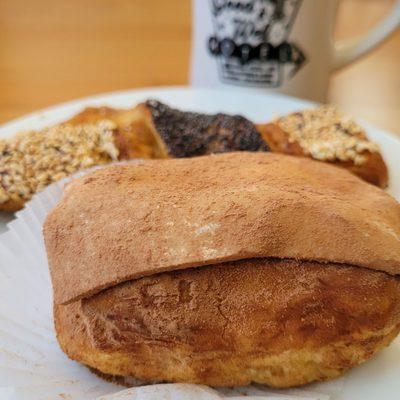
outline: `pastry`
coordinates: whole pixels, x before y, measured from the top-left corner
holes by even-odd
[[[29,132],[21,133],[11,139],[0,140],[0,210],[9,211],[15,211],[21,209],[26,201],[30,200],[33,195],[51,183],[61,179],[82,169],[111,162],[119,158],[119,152],[116,127],[114,122],[104,120],[94,124],[86,124],[75,127],[68,125],[61,125],[35,132]]]
[[[149,127],[155,136],[159,138],[159,142],[166,157],[190,157],[209,154],[237,151],[269,151],[268,146],[262,139],[254,124],[247,119],[239,115],[229,115],[221,113],[215,114],[203,114],[177,110],[157,101],[151,100],[138,106],[147,115]]]
[[[344,168],[357,175],[368,182],[385,189],[388,183],[388,173],[386,165],[379,151],[379,147],[367,138],[363,128],[350,119],[346,117],[333,106],[322,106],[316,108],[300,111],[281,117],[270,123],[257,125],[258,130],[273,152],[284,153],[289,155],[310,157],[320,161],[329,162]]]
[[[70,123],[77,123],[98,121],[104,118],[110,119],[116,123],[123,135],[131,138],[132,147],[144,140],[148,143],[148,150],[129,154],[131,158],[137,157],[144,158],[190,157],[194,156],[233,151],[267,151],[268,147],[251,121],[239,115],[215,114],[206,114],[182,111],[170,107],[156,100],[150,100],[139,104],[131,110],[104,108],[88,108],[67,122]]]
[[[49,215],[44,223],[44,236],[53,286],[55,323],[59,344],[68,356],[103,374],[146,382],[188,382],[218,386],[244,385],[256,382],[278,387],[289,387],[337,377],[350,368],[370,358],[395,338],[400,328],[400,205],[382,190],[366,183],[341,168],[305,158],[258,152],[237,152],[186,159],[146,160],[132,165],[108,166],[76,180],[67,186],[63,199]]]

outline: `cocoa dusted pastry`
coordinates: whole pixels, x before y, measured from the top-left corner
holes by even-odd
[[[271,123],[257,125],[258,130],[273,152],[277,152],[297,156],[311,157],[317,160],[332,163],[348,170],[366,181],[383,188],[388,185],[388,173],[386,165],[379,151],[379,146],[368,139],[362,127],[341,113],[333,106],[328,105],[310,109],[304,110],[281,117]]]
[[[219,386],[245,385],[254,382],[280,387],[289,387],[337,377],[350,368],[367,360],[393,340],[400,330],[400,205],[382,190],[366,183],[341,168],[302,157],[256,152],[238,152],[185,159],[145,160],[133,165],[108,166],[69,183],[61,201],[45,220],[44,235],[54,293],[54,313],[58,342],[67,355],[104,375],[145,382],[187,382]]]

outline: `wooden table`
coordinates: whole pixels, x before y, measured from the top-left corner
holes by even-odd
[[[191,21],[189,0],[72,0],[64,1],[42,0],[0,0],[0,123],[46,106],[79,97],[102,92],[149,86],[186,84],[188,79]],[[400,32],[396,32],[380,49],[333,77],[329,98],[351,114],[365,118],[376,124],[400,134]],[[364,31],[382,17],[392,4],[394,0],[343,0],[339,13],[337,37],[346,37]]]

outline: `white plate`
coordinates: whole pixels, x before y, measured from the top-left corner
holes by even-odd
[[[182,109],[213,113],[217,112],[238,113],[258,122],[267,121],[277,115],[311,106],[309,102],[279,95],[262,95],[249,91],[224,91],[181,88],[166,88],[162,89],[149,89],[108,94],[75,101],[41,111],[16,120],[0,127],[0,137],[7,137],[21,130],[39,129],[66,119],[78,112],[85,106],[109,105],[115,107],[132,107],[138,102],[151,98],[155,98]],[[336,398],[340,400],[370,400],[380,398],[387,400],[400,398],[400,339],[381,352],[372,360],[350,371],[346,376],[343,393]],[[362,122],[366,129],[369,137],[380,144],[383,155],[389,166],[391,183],[389,190],[391,194],[400,200],[400,168],[397,162],[400,156],[400,141],[390,134]],[[3,221],[1,228],[6,227]],[[3,220],[8,219],[3,216]]]

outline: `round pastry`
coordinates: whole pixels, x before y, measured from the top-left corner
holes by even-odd
[[[400,328],[400,206],[393,198],[342,169],[307,159],[267,153],[233,153],[191,159],[149,160],[136,165],[107,167],[72,182],[67,188],[63,199],[46,220],[44,234],[54,292],[56,330],[59,343],[68,356],[104,374],[147,382],[187,382],[220,386],[245,385],[255,381],[277,387],[289,387],[332,378],[368,359],[394,339]]]

